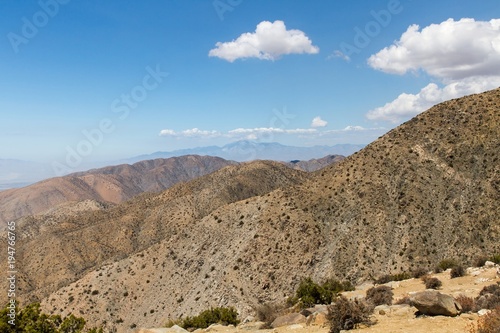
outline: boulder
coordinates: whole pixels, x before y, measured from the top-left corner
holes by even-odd
[[[272,323],[270,327],[275,328],[283,326],[288,326],[296,324],[306,323],[306,317],[303,315],[299,313],[293,313],[289,314],[277,317]]]
[[[410,299],[411,305],[417,308],[420,313],[431,316],[435,315],[452,316],[457,316],[462,310],[460,305],[453,297],[449,295],[443,294],[435,290],[426,290],[426,291],[414,293]]]
[[[321,312],[316,312],[307,317],[306,325],[309,326],[315,326],[326,327],[328,324],[327,315]]]

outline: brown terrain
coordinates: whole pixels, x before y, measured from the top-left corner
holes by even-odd
[[[178,157],[152,160],[139,162],[132,165],[126,164],[102,168],[55,178],[51,178],[23,188],[0,191],[0,225],[4,226],[8,222],[24,216],[42,213],[56,206],[69,202],[75,202],[89,199],[97,201],[113,203],[120,203],[144,192],[159,192],[179,182],[186,181],[205,175],[228,165],[237,163],[216,157],[189,155]]]
[[[98,207],[98,203],[88,203],[93,210],[73,209],[71,214],[54,213],[25,218],[18,223],[23,226],[18,244],[19,261],[23,263],[19,284],[23,301],[41,299],[46,312],[67,314],[71,312],[108,329],[126,332],[135,327],[159,327],[168,320],[195,314],[212,306],[235,306],[243,318],[254,313],[255,306],[267,302],[280,302],[292,295],[300,280],[309,276],[318,281],[331,277],[350,280],[359,284],[385,274],[393,274],[419,267],[431,267],[444,258],[454,258],[467,265],[478,255],[500,253],[500,164],[497,159],[500,148],[500,89],[439,104],[388,133],[354,155],[311,174],[293,170],[279,163],[261,161],[226,167],[209,175],[173,187],[159,194],[144,194],[114,207]]]

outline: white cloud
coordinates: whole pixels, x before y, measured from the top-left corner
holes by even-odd
[[[328,122],[320,118],[322,117],[318,116],[312,119],[311,127],[325,127],[328,123]]]
[[[402,93],[394,100],[382,106],[369,111],[366,118],[373,120],[382,120],[389,121],[393,123],[399,123],[404,120],[412,117],[426,110],[436,104],[450,99],[462,97],[466,95],[483,92],[500,86],[500,76],[496,77],[473,77],[451,83],[441,88],[437,84],[433,83],[429,84],[416,94],[412,94]]]
[[[353,126],[351,125],[346,127],[345,126],[344,131],[360,131],[367,130],[361,126]]]
[[[283,21],[278,20],[273,22],[263,21],[258,24],[254,33],[244,33],[235,40],[228,42],[216,42],[216,48],[209,51],[209,56],[216,57],[232,62],[237,59],[246,58],[256,58],[266,60],[277,60],[281,55],[292,54],[303,54],[301,53],[315,54],[319,52],[319,48],[313,45],[311,40],[302,31],[293,29],[288,31]]]
[[[450,99],[481,92],[500,86],[500,18],[489,21],[477,21],[473,19],[465,18],[458,21],[450,19],[439,24],[433,24],[420,30],[418,25],[412,25],[402,34],[401,38],[392,45],[383,49],[369,58],[368,63],[372,68],[393,74],[400,74],[422,71],[435,78],[441,85],[434,83],[428,85],[415,94],[402,93],[394,100],[382,106],[369,111],[366,117],[372,120],[383,120],[397,123],[410,118],[440,102]]]
[[[159,135],[161,136],[182,137],[196,137],[213,138],[220,137],[222,134],[219,132],[214,130],[210,131],[205,130],[201,130],[197,128],[192,128],[194,129],[189,129],[179,132],[175,132],[174,130],[168,129],[161,130]]]
[[[419,31],[419,25],[411,25],[396,43],[369,57],[368,63],[371,67],[388,73],[403,74],[409,71],[416,71],[420,69],[435,77],[445,81],[457,80],[473,76],[482,76],[500,72],[500,19],[488,21],[476,21],[467,17],[457,21],[450,19],[439,24],[433,24]]]

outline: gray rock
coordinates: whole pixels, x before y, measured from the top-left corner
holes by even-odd
[[[453,297],[449,295],[443,294],[435,290],[425,290],[427,291],[420,292],[413,294],[410,300],[412,306],[416,307],[422,314],[429,315],[457,316],[462,310],[460,305]]]

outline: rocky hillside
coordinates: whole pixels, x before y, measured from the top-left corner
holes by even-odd
[[[286,165],[294,169],[310,172],[316,171],[325,167],[331,164],[337,163],[343,160],[345,157],[341,155],[328,155],[324,157],[317,159],[313,159],[306,161],[295,160],[286,163]]]
[[[98,268],[105,263],[114,262],[148,248],[167,239],[174,239],[189,234],[191,229],[196,222],[220,207],[244,199],[264,194],[283,186],[290,186],[303,182],[308,174],[293,170],[277,162],[267,162],[263,161],[229,166],[216,172],[187,183],[178,184],[159,195],[144,194],[118,206],[100,207],[89,201],[84,206],[89,208],[78,213],[78,209],[82,204],[62,208],[54,210],[42,215],[25,217],[17,221],[17,260],[23,263],[19,268],[19,288],[23,291],[20,300],[36,300],[79,278],[86,272]]]
[[[33,222],[26,232],[21,251],[26,297],[41,297],[52,292],[43,302],[45,310],[56,313],[77,313],[96,323],[125,332],[135,325],[142,327],[157,327],[168,319],[194,314],[210,306],[235,306],[243,315],[251,313],[258,303],[283,300],[292,293],[302,277],[312,276],[316,280],[334,277],[361,282],[380,275],[396,273],[420,266],[429,267],[444,258],[454,257],[468,264],[478,254],[500,253],[500,207],[500,165],[497,160],[500,149],[500,89],[445,102],[434,107],[388,133],[362,150],[339,163],[320,170],[307,177],[275,164],[264,174],[231,167],[195,181],[177,186],[159,195],[148,195],[115,207],[73,219],[67,218],[52,225],[48,218]],[[244,166],[257,171],[264,161]],[[38,225],[47,225],[47,231],[36,230]]]
[[[24,216],[42,213],[49,209],[64,203],[85,200],[93,200],[114,203],[120,203],[144,192],[159,192],[179,182],[188,181],[215,171],[225,166],[237,163],[216,157],[191,155],[164,159],[143,161],[130,165],[126,164],[107,167],[50,179],[32,185],[24,188],[7,190],[0,192],[0,225]]]

